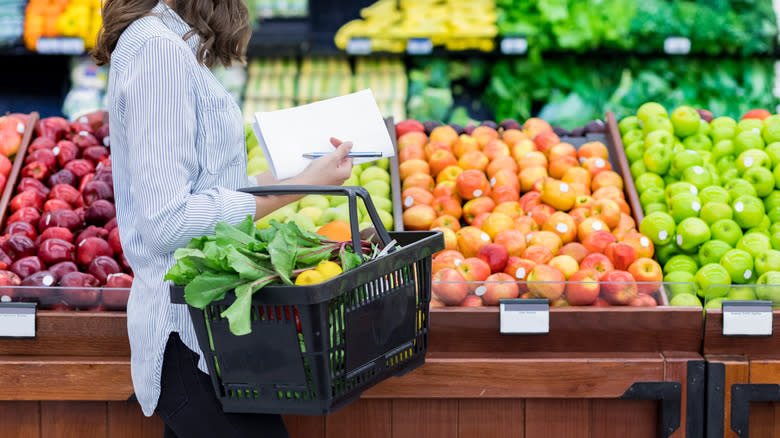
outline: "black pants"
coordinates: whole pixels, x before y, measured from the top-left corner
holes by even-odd
[[[289,438],[281,415],[243,414],[224,413],[216,396],[209,376],[197,368],[199,356],[187,348],[177,333],[172,333],[166,345],[161,380],[161,393],[155,413],[165,422],[165,438],[243,438],[247,437],[268,438]]]

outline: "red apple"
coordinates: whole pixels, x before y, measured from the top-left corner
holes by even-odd
[[[628,269],[628,271],[634,278],[638,282],[646,282],[638,284],[638,289],[639,293],[648,294],[655,292],[660,287],[660,283],[663,279],[663,273],[659,264],[651,258],[641,258],[633,262]]]
[[[445,268],[435,274],[433,278],[432,287],[432,295],[441,302],[446,305],[458,305],[468,294],[468,287],[462,275],[454,269],[450,268]]]
[[[599,230],[591,233],[586,236],[582,243],[591,253],[604,253],[607,247],[611,244],[617,241],[616,237],[608,231],[603,230]]]
[[[554,301],[562,296],[565,288],[565,279],[563,274],[558,270],[548,265],[537,264],[528,275],[527,279],[529,292],[538,297],[545,298]]]
[[[570,278],[565,290],[567,299],[570,305],[592,305],[599,296],[600,288],[598,273],[594,269],[581,269],[573,274]]]
[[[604,253],[614,265],[615,269],[622,270],[629,270],[629,266],[637,260],[637,255],[636,250],[633,245],[625,242],[616,242],[610,244],[607,248]]]
[[[594,253],[587,256],[580,264],[580,269],[593,269],[599,273],[599,279],[603,281],[606,274],[614,270],[614,267],[610,260],[603,254],[599,253]]]
[[[638,294],[638,288],[632,275],[628,271],[613,270],[605,275],[602,279],[604,281],[601,285],[601,296],[609,303],[615,305],[628,305]]]
[[[485,305],[498,305],[500,300],[504,298],[509,299],[519,297],[519,288],[513,277],[507,274],[499,272],[488,277],[484,285],[476,290],[475,294],[479,296],[482,291],[481,297]],[[482,289],[484,286],[484,292]]]
[[[460,263],[456,269],[463,277],[465,281],[469,282],[469,290],[473,291],[478,287],[479,283],[484,282],[491,273],[489,265],[481,259],[474,257],[467,258],[461,263]]]
[[[461,307],[481,307],[483,304],[481,297],[474,295],[469,295],[458,305]]]
[[[481,247],[478,252],[477,257],[487,263],[492,273],[497,273],[502,271],[506,265],[509,256],[506,248],[502,245],[493,243],[489,243]]]
[[[435,257],[432,262],[432,273],[435,274],[443,269],[448,268],[455,269],[465,258],[460,252],[453,250],[444,250]]]
[[[581,263],[584,258],[590,253],[581,243],[575,242],[571,242],[564,245],[559,251],[557,255],[566,255],[570,256],[575,259],[576,263]]]

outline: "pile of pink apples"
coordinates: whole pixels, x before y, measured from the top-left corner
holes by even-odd
[[[0,238],[0,286],[75,287],[62,295],[60,308],[110,308],[125,306],[128,292],[106,291],[101,295],[101,287],[126,289],[132,285],[132,272],[123,254],[115,217],[111,160],[109,155],[108,124],[103,123],[104,112],[98,112],[81,118],[72,124],[60,117],[43,118],[35,127],[36,136],[28,147],[14,195],[9,204],[3,234]],[[0,294],[13,296],[15,289],[6,287]]]

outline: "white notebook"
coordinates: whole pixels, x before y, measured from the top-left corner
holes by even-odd
[[[354,165],[394,156],[394,148],[382,115],[370,89],[354,93],[301,106],[276,111],[255,113],[252,127],[270,167],[275,179],[280,180],[296,176],[304,170],[312,160],[302,157],[306,153],[329,152],[334,149],[329,140],[332,137],[353,143],[352,152],[381,152],[382,158],[355,158]]]

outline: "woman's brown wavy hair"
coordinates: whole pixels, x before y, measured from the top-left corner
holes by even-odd
[[[248,10],[243,0],[170,0],[172,8],[193,30],[183,37],[187,39],[196,33],[200,38],[200,45],[196,54],[198,61],[210,68],[218,61],[228,67],[234,62],[244,63],[246,47],[251,35]],[[92,54],[98,65],[104,65],[110,62],[110,57],[121,35],[128,26],[138,19],[148,15],[160,0],[104,0],[101,13],[103,21],[96,46],[93,50]]]

